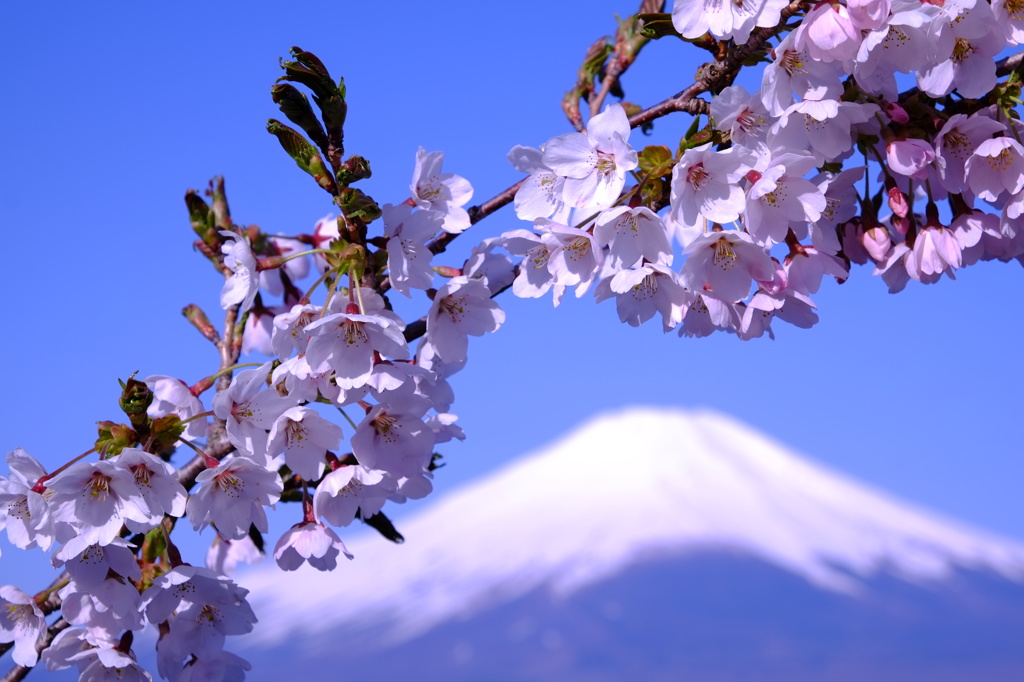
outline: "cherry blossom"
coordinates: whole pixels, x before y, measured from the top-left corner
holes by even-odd
[[[557,175],[565,178],[563,194],[565,202],[576,207],[596,206],[602,208],[610,206],[617,198],[625,183],[625,174],[638,166],[637,154],[628,144],[630,128],[625,112],[621,105],[610,105],[601,113],[592,117],[588,123],[586,133],[569,133],[550,140],[545,146],[542,159],[543,164],[552,169]]]
[[[483,282],[460,276],[449,280],[435,295],[427,317],[427,335],[440,357],[447,362],[460,362],[465,360],[468,346],[468,336],[481,336],[486,333],[496,331],[505,320],[505,313],[491,298],[490,292]]]
[[[306,561],[313,567],[324,572],[336,569],[338,555],[343,554],[350,559],[354,558],[337,535],[329,528],[315,521],[307,521],[294,526],[281,537],[275,549],[274,556],[279,566],[286,571],[295,570]]]
[[[38,660],[37,645],[42,639],[48,626],[43,614],[32,597],[11,585],[0,586],[0,643],[13,643],[13,661],[19,665],[30,667],[34,666]]]
[[[224,265],[233,273],[225,282],[221,292],[220,301],[222,308],[227,309],[238,304],[241,311],[246,311],[251,308],[259,287],[259,280],[256,269],[256,260],[251,247],[245,238],[232,232],[224,230],[220,232],[226,239],[221,249],[224,254]]]
[[[470,226],[469,214],[462,207],[472,198],[473,190],[469,182],[460,176],[442,172],[443,152],[428,152],[420,146],[417,154],[411,189],[413,202],[420,208],[438,211],[444,216],[442,227],[445,232],[456,233],[462,232]]]
[[[197,531],[213,522],[220,537],[229,540],[238,540],[246,536],[251,525],[264,532],[268,530],[266,514],[264,508],[277,502],[283,489],[283,483],[276,471],[270,471],[244,457],[232,457],[222,462],[216,467],[202,471],[195,480],[203,485],[189,497],[186,508],[188,517]]]

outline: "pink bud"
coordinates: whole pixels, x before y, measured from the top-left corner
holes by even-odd
[[[909,122],[909,116],[904,108],[896,102],[887,102],[884,107],[884,111],[889,118],[896,123],[903,124]]]
[[[881,227],[873,227],[864,232],[862,239],[863,246],[873,260],[877,262],[883,261],[891,246],[891,240],[887,231]]]
[[[893,187],[888,190],[888,205],[891,211],[900,218],[905,218],[909,211],[909,206],[906,195],[897,187]]]

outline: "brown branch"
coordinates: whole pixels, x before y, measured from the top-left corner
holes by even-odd
[[[639,32],[639,15],[661,12],[664,6],[664,0],[642,0],[638,12],[625,22],[621,22],[615,34],[614,52],[605,65],[605,74],[598,92],[588,100],[588,106],[591,117],[599,112],[608,94],[636,59],[642,48],[650,40]]]

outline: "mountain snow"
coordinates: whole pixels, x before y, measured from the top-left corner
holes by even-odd
[[[299,576],[282,572],[270,561],[239,576],[261,621],[246,644],[272,644],[300,637],[369,629],[391,643],[409,639],[447,620],[467,617],[490,605],[504,603],[541,587],[561,597],[646,559],[712,550],[738,553],[764,560],[798,575],[822,589],[856,595],[865,579],[884,571],[916,584],[941,579],[955,569],[986,570],[1024,583],[1024,546],[924,511],[801,458],[747,426],[715,412],[634,408],[599,416],[558,441],[444,497],[400,525],[407,542],[398,546],[372,535],[348,544],[356,559],[327,574],[303,567]]]

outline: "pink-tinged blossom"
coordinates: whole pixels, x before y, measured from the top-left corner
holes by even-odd
[[[388,274],[392,289],[410,298],[412,288],[425,290],[432,285],[434,273],[430,265],[433,255],[426,243],[441,230],[445,215],[435,210],[414,210],[407,204],[394,205],[386,204],[381,208],[384,225],[384,236],[387,240]]]
[[[379,512],[391,494],[396,491],[396,480],[382,471],[370,469],[361,465],[341,466],[326,475],[317,487],[313,497],[313,505],[314,517],[323,519],[334,526],[348,526],[356,517],[357,512],[364,519],[373,516]]]
[[[274,556],[279,567],[286,571],[296,570],[305,562],[320,571],[330,571],[336,569],[338,555],[343,554],[349,559],[353,558],[341,540],[333,530],[315,521],[308,521],[296,525],[284,533],[275,547]]]
[[[409,357],[409,350],[402,332],[402,327],[387,316],[378,314],[336,313],[324,317],[310,324],[305,330],[314,334],[308,344],[306,358],[313,370],[319,372],[329,368],[334,371],[336,384],[344,390],[363,386],[373,369],[375,352],[394,359],[405,359]]]
[[[227,239],[222,246],[222,251],[224,255],[224,264],[233,274],[226,279],[221,292],[220,299],[221,306],[224,310],[240,304],[240,311],[245,312],[251,308],[259,287],[259,280],[256,269],[256,259],[248,240],[241,236],[227,230],[223,230],[219,232]]]
[[[35,602],[33,597],[10,585],[0,586],[0,643],[13,643],[12,659],[16,664],[27,667],[33,667],[38,660],[37,645],[41,643],[47,628],[45,617]]]
[[[510,150],[507,159],[517,170],[528,175],[515,195],[514,206],[516,214],[521,220],[532,221],[538,218],[549,218],[558,222],[564,222],[568,219],[571,208],[563,199],[565,178],[559,176],[543,162],[543,150],[517,145]]]
[[[968,98],[981,98],[993,88],[997,81],[996,64],[994,58],[1006,45],[1002,27],[992,24],[987,32],[980,36],[971,38],[961,36],[956,38],[946,58],[917,72],[917,83],[922,91],[933,97],[942,97],[956,89],[961,96]],[[981,2],[978,7],[988,7],[987,3]]]
[[[626,206],[620,206],[602,212],[595,220],[594,237],[599,247],[609,246],[608,257],[612,266],[619,269],[632,267],[642,259],[652,262],[670,264],[672,260],[672,251],[666,229],[660,217],[648,208],[644,207],[631,208]]]
[[[285,462],[291,471],[307,481],[313,481],[319,478],[324,470],[327,450],[337,450],[343,435],[340,427],[324,418],[315,411],[306,407],[292,407],[284,412],[274,423],[270,430],[268,442],[268,455],[274,457],[283,453]]]
[[[847,0],[847,8],[851,19],[858,28],[863,31],[874,31],[882,26],[890,15],[891,7],[891,0]]]
[[[633,270],[624,270],[602,280],[598,285],[595,294],[599,302],[615,296],[619,320],[635,327],[661,313],[663,329],[667,331],[677,326],[682,320],[686,310],[695,298],[680,283],[677,274],[662,264],[648,263]]]
[[[868,121],[881,110],[877,105],[829,100],[816,101],[804,101],[790,106],[780,117],[769,133],[769,145],[775,148],[805,149],[814,155],[818,164],[839,158],[853,147],[855,140],[851,132],[854,126]]]
[[[970,210],[955,215],[949,227],[961,247],[961,266],[967,266],[976,263],[984,254],[983,237],[1001,237],[999,217],[995,215],[974,210]]]
[[[886,160],[890,171],[908,177],[918,179],[925,179],[928,175],[928,168],[936,156],[934,149],[927,141],[915,138],[898,138],[886,144]]]
[[[733,332],[739,326],[740,320],[734,305],[709,297],[698,295],[687,310],[682,323],[679,327],[679,336],[702,338],[707,336],[716,331],[722,330]]]
[[[117,466],[113,461],[106,460],[95,462],[78,462],[48,481],[45,486],[55,492],[50,502],[54,519],[72,525],[78,532],[76,539],[83,547],[92,544],[107,545],[117,536],[125,520],[129,519],[143,526],[150,521],[150,513],[131,472]]]
[[[78,662],[80,669],[79,682],[152,682],[152,675],[140,666],[131,651],[126,653],[116,648],[97,647],[84,650],[68,659]]]
[[[1009,137],[1000,137],[986,140],[980,143],[966,163],[966,175],[970,189],[977,197],[987,201],[996,202],[1003,193],[1016,194],[1024,187],[1024,146]]]
[[[127,580],[123,577],[110,574],[98,583],[85,588],[72,581],[57,592],[61,600],[61,616],[71,624],[89,627],[102,623],[108,631],[129,630],[141,630],[145,624],[139,607],[140,595],[135,583]]]
[[[873,274],[880,275],[888,287],[889,293],[900,293],[911,279],[904,265],[904,261],[911,248],[904,243],[893,245],[884,258],[878,262]]]
[[[774,278],[774,265],[768,254],[745,233],[733,230],[710,232],[694,240],[684,251],[688,256],[680,273],[680,281],[691,291],[702,294],[705,301],[710,297],[728,303],[748,298],[753,281],[768,282]]]
[[[376,364],[367,385],[371,393],[378,403],[386,403],[398,411],[419,416],[423,415],[434,406],[431,397],[421,389],[425,385],[435,383],[438,377],[431,371],[414,363],[385,361]]]
[[[554,277],[557,284],[564,286],[575,286],[576,297],[581,297],[589,288],[599,273],[603,260],[603,252],[590,232],[578,228],[539,219],[535,222],[537,229],[545,230],[557,242],[557,247],[551,253],[547,265]],[[559,302],[556,294],[555,305]]]
[[[487,238],[475,246],[463,267],[463,274],[472,279],[483,279],[492,295],[496,294],[512,285],[515,278],[515,266],[509,256],[497,250],[505,243],[502,237]]]
[[[815,165],[814,157],[805,154],[778,150],[769,151],[765,146],[757,152],[757,161],[746,177],[752,182],[748,189],[744,224],[751,236],[758,242],[766,245],[782,242],[791,228],[801,240],[807,233],[807,223],[818,219],[826,205],[825,197],[817,186],[802,176],[809,172]]]
[[[788,3],[784,0],[732,0],[725,2],[718,0],[675,0],[672,10],[672,19],[674,27],[686,38],[697,38],[708,32],[718,39],[734,39],[738,45],[747,41],[752,30],[756,27],[775,27],[781,19],[781,11]]]
[[[939,222],[938,209],[932,202],[927,209],[927,221],[917,233],[913,246],[904,259],[904,266],[909,276],[918,281],[930,283],[938,280],[944,272],[954,278],[953,271],[961,267],[962,261],[961,254],[966,245],[977,243],[981,236],[980,229],[962,229],[958,232],[945,226]],[[962,243],[958,237],[964,237],[966,243]]]
[[[726,88],[711,100],[711,115],[718,129],[729,131],[732,144],[754,149],[760,143],[764,143],[772,120],[760,98],[760,92],[752,96],[742,86],[734,85]]]
[[[462,207],[472,198],[473,190],[469,182],[461,176],[442,172],[443,152],[427,152],[421,146],[417,153],[411,189],[412,199],[417,207],[440,212],[444,217],[441,227],[444,231],[451,233],[460,233],[471,225],[468,213]]]
[[[69,555],[66,551],[71,543],[65,544],[61,551],[56,554],[53,561],[54,567],[63,566],[77,585],[86,591],[103,582],[110,572],[132,580],[141,580],[141,570],[136,559],[133,545],[119,537],[104,546],[94,544],[73,555]]]
[[[182,421],[188,420],[206,410],[199,398],[192,394],[189,386],[182,381],[172,377],[160,375],[153,375],[144,379],[144,383],[149,387],[153,394],[153,401],[147,410],[147,415],[155,419],[170,414],[177,414]],[[208,430],[208,418],[193,419],[186,425],[183,437],[189,440],[206,437]]]
[[[827,275],[833,277],[841,282],[846,280],[849,275],[849,270],[838,257],[829,254],[823,253],[812,247],[799,245],[795,252],[786,258],[785,263],[787,274],[787,290],[806,295],[817,293],[823,278]]]
[[[795,48],[806,50],[812,59],[822,62],[840,61],[845,62],[856,57],[862,37],[861,28],[856,24],[847,7],[838,3],[820,2],[810,10],[795,31]]]
[[[840,249],[838,228],[856,215],[859,208],[859,197],[854,184],[864,176],[865,167],[861,166],[847,169],[835,175],[825,174],[816,181],[819,189],[823,191],[826,202],[818,220],[811,223],[810,233],[814,246],[820,251],[835,255]]]
[[[775,338],[770,324],[776,317],[805,330],[811,327],[819,321],[811,298],[797,292],[786,289],[776,293],[770,293],[764,290],[756,292],[744,309],[737,333],[740,338],[745,339],[757,338],[767,333],[771,339]]]
[[[588,121],[586,133],[569,133],[552,139],[545,145],[542,162],[559,176],[565,178],[563,193],[564,201],[572,206],[606,208],[616,201],[625,183],[625,174],[638,166],[637,152],[627,144],[630,131],[628,119],[622,106],[618,104],[611,104]]]
[[[272,337],[272,347],[276,356],[282,359],[286,359],[295,351],[301,354],[305,353],[311,334],[304,329],[315,320],[322,310],[320,306],[309,304],[293,306],[289,311],[280,313],[274,317]]]
[[[247,536],[251,524],[264,533],[268,530],[266,513],[264,507],[271,506],[277,502],[283,489],[283,484],[277,472],[269,470],[244,457],[232,457],[221,462],[217,467],[205,470],[198,474],[196,481],[203,485],[188,498],[187,514],[195,530],[200,530],[211,523],[215,525],[219,535],[228,540],[237,540]]]
[[[911,9],[896,12],[882,25],[865,35],[855,60],[853,73],[858,85],[868,93],[881,96],[888,100],[897,100],[899,93],[894,72],[912,73],[926,66],[932,58],[934,50],[933,38],[929,29],[937,12],[933,5],[920,5]]]
[[[1003,124],[983,114],[976,114],[969,117],[964,114],[954,114],[944,124],[937,134],[934,145],[936,153],[935,164],[942,185],[951,193],[961,193],[967,190],[967,185],[965,171],[967,163],[980,143],[1007,129]]]
[[[315,401],[321,396],[340,405],[349,404],[362,398],[366,393],[365,388],[344,390],[332,383],[329,368],[323,372],[313,372],[303,354],[287,359],[276,367],[272,375],[272,382],[276,387],[283,382],[288,396],[294,404]]]
[[[546,293],[554,284],[556,303],[565,287],[555,284],[554,275],[548,267],[551,255],[559,247],[556,239],[549,233],[538,235],[526,230],[518,229],[504,233],[502,237],[505,247],[511,254],[522,258],[518,273],[513,282],[512,289],[515,296],[522,298],[538,298]]]
[[[350,441],[353,453],[360,464],[371,469],[384,470],[397,478],[417,475],[429,464],[435,442],[433,433],[420,418],[390,411],[387,406],[377,405],[371,409],[360,423]]]
[[[6,527],[8,538],[12,545],[21,549],[31,549],[38,546],[45,551],[49,549],[54,539],[54,523],[48,502],[43,495],[33,490],[39,479],[46,475],[46,471],[40,463],[20,448],[7,453],[6,460],[11,474],[7,479],[0,477],[0,528]]]
[[[249,592],[225,576],[206,568],[182,564],[154,579],[152,585],[142,595],[141,607],[145,612],[150,623],[157,624],[165,622],[173,615],[196,605],[229,605],[233,607],[234,624],[230,629],[234,631],[225,634],[240,634],[251,630],[251,625],[257,621],[245,598]]]
[[[468,336],[481,336],[486,333],[496,331],[505,320],[505,313],[491,297],[490,291],[482,281],[459,276],[451,279],[435,294],[426,318],[426,334],[440,357],[449,362],[460,362],[466,359],[468,344]]]
[[[794,103],[794,93],[801,99],[808,100],[839,99],[843,91],[841,76],[844,75],[838,62],[826,63],[812,58],[807,51],[796,46],[794,33],[789,33],[772,52],[776,59],[765,67],[762,77],[760,97],[767,112],[773,116],[778,116]]]
[[[213,402],[213,411],[218,418],[225,420],[228,439],[243,455],[262,461],[266,457],[267,431],[281,414],[296,402],[293,398],[280,396],[277,391],[268,389],[266,381],[272,366],[269,362],[258,368],[243,370],[234,377],[228,389],[217,394]]]
[[[997,25],[1001,26],[1008,42],[1012,45],[1017,45],[1024,42],[1024,2],[1020,0],[993,0],[992,8]]]
[[[201,660],[221,658],[226,636],[246,634],[251,631],[256,618],[246,599],[248,591],[237,586],[233,581],[206,568],[192,566],[185,564],[174,568],[153,581],[153,585],[142,596],[142,606],[150,623],[161,624],[161,636],[157,644],[158,666],[161,676],[173,680],[178,679],[183,666],[194,657]]]
[[[102,646],[109,648],[117,645],[117,641],[113,634],[107,635],[98,628],[87,629],[78,627],[71,627],[63,630],[56,635],[48,647],[41,653],[40,662],[44,664],[47,671],[51,672],[68,668],[76,664],[78,659],[76,655],[93,647]]]
[[[126,448],[113,460],[115,465],[130,472],[148,511],[148,520],[140,525],[132,519],[126,519],[126,523],[132,532],[144,532],[153,528],[162,521],[165,514],[178,518],[184,514],[187,496],[185,489],[179,482],[176,469],[165,461],[149,453],[137,448]]]
[[[728,223],[738,219],[745,206],[744,191],[739,185],[740,179],[750,170],[753,159],[747,151],[735,146],[723,151],[715,151],[710,143],[687,150],[672,170],[670,217],[677,222],[694,226],[702,219],[719,223]]]

